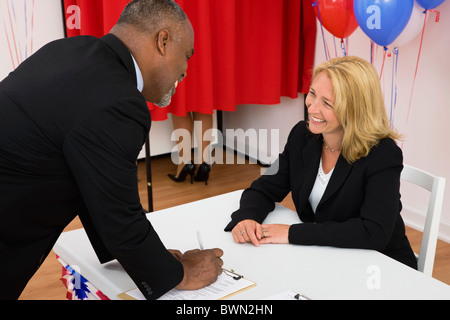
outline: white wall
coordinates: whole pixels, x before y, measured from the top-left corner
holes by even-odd
[[[450,27],[450,1],[446,1],[436,9],[440,11],[440,20],[437,24],[434,20],[435,15],[431,13],[426,25],[421,55],[409,119],[406,126],[404,111],[398,117],[398,128],[406,137],[403,150],[405,163],[421,168],[432,173],[446,178],[447,182],[441,222],[440,237],[450,243],[450,168],[449,164],[450,152],[450,144],[446,142],[450,137],[450,85],[449,81],[450,73],[450,62],[448,58],[450,51],[450,38],[448,34]],[[399,101],[399,108],[406,109],[409,101],[411,87],[418,49],[420,38],[403,49],[404,60],[399,78],[402,82],[402,88],[403,92]],[[423,225],[420,215],[416,214],[416,208],[422,208],[423,198],[414,192],[405,195],[405,204],[411,206],[411,212],[406,214],[405,218],[413,226],[418,224],[419,228]]]
[[[419,66],[408,121],[407,116],[420,42],[420,34],[410,42],[399,47],[397,75],[397,103],[393,114],[394,126],[405,138],[402,146],[405,163],[444,177],[448,180],[446,190],[440,229],[440,238],[450,242],[450,145],[448,141],[450,137],[450,60],[448,56],[450,52],[450,1],[446,1],[435,10],[440,11],[440,22],[435,22],[436,13],[429,12],[426,24]],[[280,147],[283,146],[289,130],[295,123],[303,118],[303,94],[301,98],[297,101],[284,97],[279,105],[269,106],[258,106],[252,105],[238,106],[236,112],[224,114],[224,128],[280,128]],[[401,190],[404,209],[402,215],[407,224],[419,230],[423,228],[425,203],[428,199],[427,194],[407,185],[403,185]],[[359,28],[349,38],[348,54],[360,56],[370,61],[370,40]],[[391,93],[394,55],[385,59],[382,80],[386,102],[386,108],[389,115],[391,107]],[[315,60],[315,65],[326,59],[319,22],[318,25]],[[373,62],[377,70],[381,71],[384,50],[380,47]],[[324,29],[326,41],[331,52],[331,57],[335,57],[333,37]],[[340,40],[336,40],[337,55],[341,57]]]
[[[36,51],[48,42],[64,37],[61,1],[57,0],[31,1],[33,0],[14,0],[12,1],[0,1],[0,80],[6,77],[12,71],[14,66],[17,67],[18,63],[24,61],[25,57]],[[26,5],[27,18],[25,18],[25,3]],[[29,28],[24,28],[26,24]],[[13,58],[10,57],[12,52]],[[9,47],[9,46],[11,46],[11,53]],[[9,18],[11,13],[11,19]]]
[[[280,104],[272,105],[245,105],[237,106],[235,112],[223,112],[223,129],[231,129],[256,130],[258,140],[252,141],[246,141],[242,139],[237,139],[234,141],[227,140],[224,132],[226,146],[231,149],[245,150],[245,147],[241,144],[245,143],[248,150],[246,155],[262,155],[263,157],[256,157],[251,157],[252,160],[261,160],[261,162],[266,163],[264,157],[271,157],[273,161],[283,149],[290,131],[295,124],[304,118],[304,94],[299,94],[297,98],[293,99],[282,96]],[[257,130],[267,130],[267,143],[260,144],[261,136]],[[270,151],[277,150],[274,152]]]

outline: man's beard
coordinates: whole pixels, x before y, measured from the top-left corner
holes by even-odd
[[[171,99],[174,94],[175,94],[176,91],[175,86],[176,88],[175,84],[168,93],[164,95],[158,103],[153,103],[157,106],[161,108],[165,108],[166,107],[171,103]]]

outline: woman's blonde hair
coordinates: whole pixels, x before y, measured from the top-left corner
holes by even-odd
[[[358,57],[350,56],[331,59],[320,64],[314,70],[313,77],[317,76],[321,72],[325,71],[331,80],[334,90],[334,111],[344,130],[344,135],[341,147],[341,153],[348,162],[352,163],[361,158],[367,156],[371,149],[383,138],[391,138],[394,140],[402,139],[400,135],[391,129],[386,112],[379,78],[378,74],[373,66],[365,60]]]

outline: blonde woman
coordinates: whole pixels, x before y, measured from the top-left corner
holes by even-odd
[[[234,240],[239,243],[251,242],[256,246],[268,243],[288,243],[304,245],[318,245],[377,250],[413,268],[418,268],[415,257],[405,233],[404,223],[400,215],[401,207],[399,188],[403,157],[402,152],[395,142],[401,137],[390,128],[384,105],[378,74],[371,64],[359,57],[344,57],[330,60],[318,65],[314,71],[312,84],[306,100],[309,122],[300,121],[292,130],[284,150],[278,159],[279,171],[274,175],[261,176],[243,193],[239,209],[232,214],[232,220],[224,230],[232,232]],[[290,191],[299,216],[303,223],[290,226],[277,224],[265,225],[261,224],[269,212],[274,209],[274,203],[282,201]]]

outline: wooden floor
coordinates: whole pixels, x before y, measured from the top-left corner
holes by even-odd
[[[198,182],[191,185],[187,180],[182,183],[175,183],[167,177],[167,173],[175,173],[175,167],[172,163],[170,156],[152,158],[152,174],[154,211],[193,201],[245,188],[260,175],[261,167],[256,164],[237,164],[236,157],[234,164],[216,164],[212,169],[208,185]],[[60,280],[61,274],[61,266],[52,251],[41,267],[30,281],[20,297],[21,300],[64,300],[66,295],[66,289]],[[450,285],[450,244],[439,240],[437,247],[433,277]],[[147,209],[147,195],[145,165],[145,161],[139,161],[139,179],[141,200],[143,207]],[[407,233],[414,251],[419,251],[422,233],[407,227]],[[77,217],[64,231],[77,229],[83,227]],[[295,210],[290,195],[281,203],[287,207]]]

